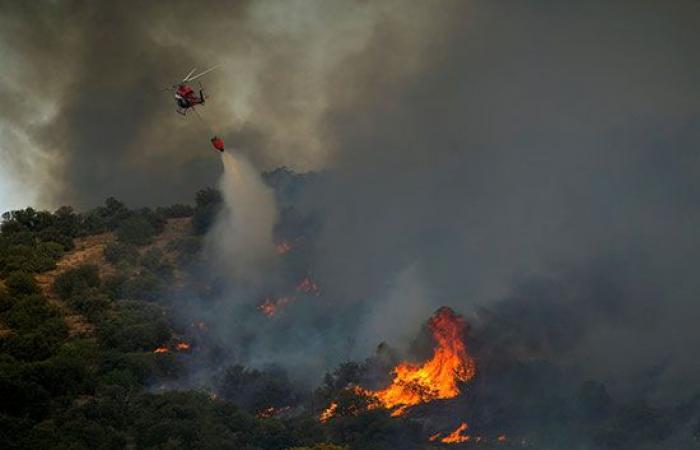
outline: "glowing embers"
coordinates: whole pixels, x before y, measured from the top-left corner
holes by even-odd
[[[176,342],[173,346],[165,345],[159,347],[153,350],[153,353],[168,353],[172,350],[179,352],[188,352],[192,350],[191,344],[183,340],[179,340],[181,341]]]
[[[276,407],[271,406],[260,411],[255,416],[262,419],[267,418],[271,418],[290,411],[290,407],[288,406],[276,408]]]
[[[462,422],[459,427],[449,434],[440,440],[441,442],[449,444],[466,442],[471,440],[471,436],[467,434],[464,434],[468,429],[466,422]]]
[[[468,434],[469,427],[466,422],[462,422],[456,429],[442,437],[441,437],[443,433],[435,433],[428,438],[428,441],[433,442],[440,442],[446,444],[457,444],[469,442],[477,444],[489,442],[494,442],[499,444],[503,444],[507,443],[507,439],[505,435],[501,434],[494,441],[481,436]],[[521,444],[525,445],[524,439]]]
[[[306,276],[298,283],[296,287],[297,291],[302,292],[307,294],[320,295],[320,289],[318,285],[308,276]]]
[[[266,298],[257,308],[261,313],[268,317],[275,316],[286,305],[298,299],[298,295],[302,296],[309,295],[320,296],[320,287],[308,276],[306,276],[298,283],[295,288],[298,293],[297,295],[289,295],[277,298]]]
[[[277,299],[273,299],[269,298],[265,300],[262,304],[258,305],[258,310],[262,312],[266,316],[271,317],[275,315],[279,310],[282,307],[288,303],[296,299],[296,297],[284,297]]]
[[[356,386],[352,388],[356,394],[366,397],[370,400],[367,409],[382,407],[390,410],[393,417],[403,415],[409,407],[439,399],[447,399],[455,397],[460,393],[459,384],[468,382],[474,377],[476,370],[474,359],[468,354],[464,340],[464,331],[465,325],[463,319],[448,308],[442,307],[429,319],[428,324],[435,342],[432,358],[423,364],[417,364],[406,362],[399,363],[393,370],[393,378],[391,384],[384,389],[373,391]],[[321,414],[326,421],[336,413],[337,408],[332,405]]]

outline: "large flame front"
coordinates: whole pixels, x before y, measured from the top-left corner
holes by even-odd
[[[377,391],[364,391],[368,395],[374,396],[383,407],[393,410],[392,416],[402,415],[408,407],[438,399],[445,399],[455,397],[460,393],[458,384],[471,380],[475,374],[475,364],[473,359],[467,352],[463,336],[464,324],[462,318],[454,313],[450,308],[442,307],[431,318],[428,323],[437,344],[432,358],[424,364],[400,363],[394,370],[394,377],[392,382],[387,388]]]
[[[393,380],[387,388],[376,391],[368,390],[357,386],[353,388],[356,393],[373,399],[370,409],[378,407],[384,407],[392,411],[391,416],[401,416],[412,406],[438,399],[446,399],[455,397],[460,393],[459,384],[470,381],[475,375],[476,369],[474,359],[468,354],[464,340],[464,320],[448,307],[442,307],[429,319],[428,324],[436,343],[432,358],[423,364],[401,363],[393,370]],[[325,422],[336,414],[337,404],[333,403],[321,414],[321,421]]]

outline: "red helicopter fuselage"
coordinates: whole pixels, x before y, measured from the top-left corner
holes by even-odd
[[[174,96],[179,107],[185,110],[192,107],[196,105],[201,105],[205,103],[205,97],[201,89],[198,96],[192,87],[184,83],[179,85],[177,89]]]

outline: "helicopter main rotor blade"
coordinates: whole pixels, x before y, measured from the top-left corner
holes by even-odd
[[[190,76],[196,71],[196,67],[195,67],[184,77],[182,81],[184,82],[188,81]]]
[[[216,65],[194,76],[188,75],[188,76],[184,81],[188,82],[196,79],[212,71],[218,67],[220,65]]]

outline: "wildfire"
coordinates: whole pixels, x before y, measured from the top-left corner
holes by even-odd
[[[313,294],[318,295],[320,291],[319,286],[308,276],[303,279],[299,283],[296,288],[298,291],[309,294]]]
[[[470,381],[474,377],[476,369],[474,360],[467,352],[463,334],[464,320],[448,307],[442,307],[429,319],[428,324],[436,344],[432,358],[421,365],[406,362],[400,363],[393,371],[393,382],[385,389],[374,391],[356,387],[352,388],[357,394],[372,398],[375,402],[371,404],[369,408],[383,407],[389,409],[394,417],[404,414],[410,407],[435,400],[453,398],[460,393],[458,384]],[[333,403],[321,415],[326,421],[334,415],[338,407]]]
[[[380,404],[386,408],[392,410],[392,416],[398,416],[404,414],[409,407],[437,399],[445,399],[457,396],[460,392],[458,383],[470,381],[475,376],[475,364],[473,358],[467,353],[463,334],[464,324],[462,318],[454,313],[450,308],[442,307],[431,318],[428,323],[437,344],[432,358],[421,366],[410,363],[400,363],[394,370],[394,377],[391,385],[380,391],[366,391],[366,394],[376,397]]]
[[[264,409],[258,412],[256,415],[259,418],[270,418],[287,411],[291,409],[290,408],[289,406],[278,408],[271,406],[269,407]]]
[[[282,241],[276,244],[276,251],[278,255],[283,255],[289,252],[293,249],[292,245],[288,242],[286,241]]]
[[[277,299],[267,299],[261,304],[256,308],[265,315],[269,317],[273,316],[277,312],[279,308],[288,303],[296,299],[294,297],[284,297]]]
[[[338,406],[337,402],[333,402],[321,413],[320,418],[319,417],[320,422],[325,423],[335,416]]]
[[[184,341],[180,341],[175,344],[174,349],[179,352],[187,351],[191,350],[191,346],[188,342]],[[170,347],[167,345],[163,345],[153,350],[153,353],[166,353],[170,352]]]
[[[441,439],[441,442],[449,444],[460,443],[470,441],[472,436],[463,434],[468,428],[467,422],[462,422],[458,428],[448,435]]]
[[[484,436],[475,436],[465,433],[470,428],[466,422],[462,422],[456,429],[441,439],[440,437],[442,433],[439,432],[432,435],[428,438],[428,441],[433,442],[439,441],[446,444],[455,444],[467,442],[473,442],[477,444],[489,441]],[[504,444],[508,441],[506,435],[502,434],[496,437],[495,443]],[[523,439],[523,444],[526,444]]]

